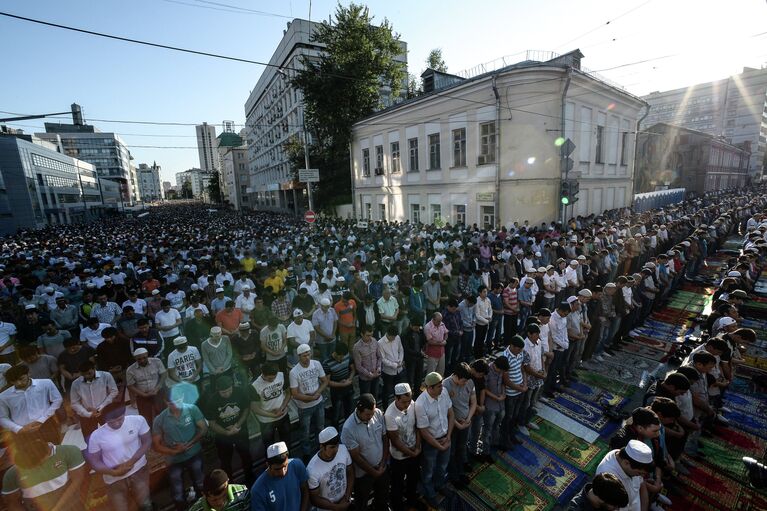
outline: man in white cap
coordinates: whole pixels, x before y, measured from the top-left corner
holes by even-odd
[[[377,407],[373,394],[365,393],[359,396],[355,409],[345,422],[342,430],[341,439],[348,449],[355,466],[354,499],[362,508],[366,508],[371,492],[374,497],[373,509],[377,511],[386,511],[389,498],[389,476],[387,468],[389,456],[389,444],[383,414]]]
[[[649,476],[654,470],[652,450],[649,446],[639,440],[630,440],[626,447],[608,452],[598,466],[595,474],[610,473],[618,477],[629,495],[629,505],[620,511],[641,511],[649,509],[649,498],[647,490],[643,483],[645,477]]]
[[[287,328],[287,334],[288,346],[290,351],[288,357],[291,362],[295,363],[296,359],[291,356],[292,352],[302,345],[306,345],[312,348],[314,344],[316,333],[312,322],[304,320],[304,315],[301,309],[295,308],[292,314],[293,319]]]
[[[163,409],[163,389],[167,375],[167,371],[161,360],[150,356],[146,348],[138,348],[132,353],[135,361],[126,371],[126,381],[128,389],[135,400],[136,407],[139,413],[151,424],[155,417]]]
[[[338,316],[334,308],[331,307],[331,301],[327,298],[320,299],[320,307],[313,312],[311,322],[316,333],[317,345],[319,355],[319,359],[323,361],[327,359],[333,351],[336,339]]]
[[[352,459],[346,446],[340,443],[340,437],[337,429],[331,426],[322,430],[319,434],[319,450],[307,465],[308,483],[311,504],[315,506],[318,511],[345,509],[350,505],[354,482],[354,475],[352,469]]]
[[[255,307],[256,294],[251,291],[251,285],[243,285],[241,289],[241,294],[239,294],[235,300],[235,308],[241,310],[245,318],[248,318]]]
[[[197,348],[188,344],[187,338],[183,336],[179,336],[173,340],[174,350],[168,357],[168,382],[171,386],[181,382],[195,383],[199,381],[202,368],[202,358]]]
[[[417,507],[417,486],[419,478],[419,464],[421,449],[421,436],[416,427],[415,406],[410,385],[406,383],[398,383],[394,389],[395,399],[388,407],[384,415],[387,433],[389,439],[391,459],[390,464],[391,496],[390,502],[392,511],[404,511],[406,504],[411,507]]]
[[[421,480],[424,496],[428,504],[433,507],[439,508],[436,495],[447,484],[447,468],[450,457],[452,432],[454,428],[454,418],[451,400],[447,390],[442,387],[442,376],[436,372],[430,372],[424,379],[425,391],[420,394],[415,403],[416,425],[423,440],[423,453],[421,461]]]
[[[298,409],[300,428],[300,443],[302,456],[309,458],[310,454],[316,450],[316,445],[313,440],[317,438],[316,433],[324,428],[325,413],[322,393],[328,385],[329,379],[326,375],[321,363],[312,359],[312,350],[308,344],[302,344],[297,347],[298,363],[290,371],[289,376],[291,393]],[[314,425],[314,434],[312,434],[312,425]]]
[[[309,511],[310,503],[307,471],[303,462],[296,458],[289,458],[286,442],[278,442],[267,447],[266,458],[267,468],[258,478],[251,489],[251,511]]]
[[[201,344],[201,354],[203,361],[203,370],[205,375],[210,376],[214,378],[227,373],[231,370],[233,362],[233,352],[230,340],[228,336],[222,334],[222,330],[220,326],[215,326],[210,329],[210,336]]]

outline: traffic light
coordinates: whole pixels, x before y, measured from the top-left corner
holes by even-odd
[[[577,179],[563,179],[561,182],[561,188],[560,192],[561,202],[565,206],[573,204],[579,200],[577,196],[579,191],[579,183]]]

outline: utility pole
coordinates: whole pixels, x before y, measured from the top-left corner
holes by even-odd
[[[302,106],[304,107],[302,110],[302,123],[304,139],[304,148],[305,168],[310,169],[309,145],[308,138],[308,132],[306,128],[305,117],[305,103],[302,96]],[[307,187],[308,197],[309,210],[314,211],[313,195],[312,190],[312,185],[311,181],[306,183]]]

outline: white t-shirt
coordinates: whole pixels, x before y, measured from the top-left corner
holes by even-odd
[[[543,369],[543,365],[542,361],[543,355],[542,346],[541,342],[535,343],[529,339],[525,337],[525,342],[524,351],[529,355],[530,359],[530,368],[535,371],[538,372]]]
[[[184,300],[186,296],[185,291],[180,290],[176,292],[168,292],[165,297],[167,299],[171,302],[171,307],[179,311],[183,306]]]
[[[171,308],[167,313],[162,310],[158,311],[155,316],[155,321],[158,326],[167,327],[175,324],[181,317],[179,311],[173,308]],[[164,330],[160,331],[160,335],[164,338],[179,335],[179,328],[177,326],[169,330]]]
[[[185,352],[181,354],[178,350],[174,350],[168,357],[168,368],[175,368],[179,378],[184,381],[195,382],[199,380],[200,376],[198,373],[194,379],[190,379],[196,370],[196,361],[202,359],[198,349],[193,346],[188,346]],[[177,383],[168,378],[169,386]]]
[[[309,367],[303,367],[300,363],[296,365],[290,370],[289,377],[290,385],[291,389],[297,388],[301,394],[308,395],[312,395],[319,389],[320,383],[319,379],[326,376],[321,363],[315,360],[310,360]],[[312,407],[322,402],[322,395],[317,400],[310,402],[306,402],[295,399],[296,407],[304,409]]]
[[[88,452],[92,454],[101,453],[102,460],[106,466],[112,468],[130,459],[139,449],[141,444],[140,435],[147,434],[150,430],[146,420],[141,415],[125,415],[123,424],[116,430],[107,425],[103,425],[93,432],[88,443]],[[110,484],[130,476],[146,465],[146,456],[142,456],[128,473],[121,476],[112,476],[103,474],[104,483]]]
[[[12,323],[4,322],[0,322],[0,345],[7,343],[12,335],[16,335],[17,331],[15,325]],[[11,344],[3,350],[0,354],[5,355],[10,354],[14,352],[14,346],[15,345]]]
[[[295,341],[299,344],[310,344],[310,336],[311,332],[314,332],[314,328],[311,322],[304,319],[300,325],[293,322],[287,327],[287,338],[295,338]]]
[[[384,415],[387,431],[398,431],[400,440],[409,448],[414,449],[416,442],[416,430],[415,401],[413,400],[405,411],[399,410],[394,402],[389,405]],[[408,458],[390,442],[390,452],[393,458],[400,460]]]
[[[132,302],[130,299],[123,302],[122,304],[122,308],[129,306],[133,307],[135,313],[138,314],[144,315],[147,307],[145,299],[137,298],[136,302]]]
[[[86,327],[81,330],[80,334],[80,338],[81,342],[87,342],[88,346],[95,350],[99,344],[104,340],[101,334],[104,329],[111,326],[110,324],[106,323],[100,323],[95,331],[89,327]]]
[[[310,490],[318,488],[321,497],[326,499],[335,504],[341,500],[345,494],[347,488],[346,471],[347,467],[352,464],[352,460],[347,448],[343,444],[339,444],[339,448],[337,453],[333,460],[328,462],[321,459],[316,453],[307,466],[308,486]],[[315,508],[319,511],[327,511],[322,508]]]
[[[616,476],[620,480],[627,492],[629,497],[629,505],[618,510],[619,511],[641,511],[640,494],[640,487],[644,479],[639,476],[631,477],[626,474],[621,467],[617,458],[618,449],[608,452],[598,466],[596,470],[596,475],[603,473],[610,473]]]
[[[268,382],[260,375],[252,384],[252,385],[259,397],[259,404],[262,409],[266,411],[273,412],[278,411],[283,402],[285,397],[285,386],[284,373],[278,370],[274,382]],[[282,418],[269,417],[256,414],[259,421],[263,423],[267,423],[276,421]]]

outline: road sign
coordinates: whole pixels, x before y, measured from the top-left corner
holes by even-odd
[[[316,220],[316,216],[315,212],[311,210],[307,210],[305,213],[304,218],[305,216],[305,221],[309,223],[314,223]]]
[[[299,182],[309,182],[307,183],[315,182],[320,182],[319,173],[319,169],[299,169]]]

